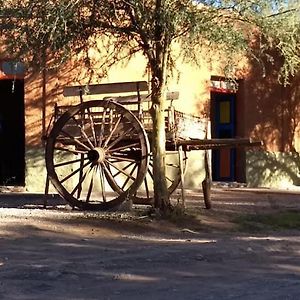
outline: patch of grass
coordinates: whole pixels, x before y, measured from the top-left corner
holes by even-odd
[[[298,229],[300,229],[300,211],[286,211],[282,212],[279,212],[267,214],[261,214],[241,216],[234,218],[232,221],[238,225],[238,229],[242,231],[252,231],[275,230]]]
[[[196,228],[198,229],[201,225],[201,221],[198,215],[194,213],[192,213],[186,209],[180,204],[176,204],[178,205],[174,205],[164,214],[157,213],[157,219],[166,221],[176,226],[183,227],[181,226],[186,227],[194,229]]]

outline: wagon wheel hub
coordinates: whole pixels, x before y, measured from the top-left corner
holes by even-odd
[[[104,148],[98,147],[89,151],[87,155],[89,160],[94,163],[100,163],[104,161],[105,160],[106,152]]]

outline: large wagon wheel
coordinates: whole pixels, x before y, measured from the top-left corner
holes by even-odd
[[[72,205],[81,209],[96,210],[106,210],[118,205],[135,192],[143,181],[147,171],[150,150],[147,136],[139,120],[128,110],[121,105],[111,101],[97,100],[82,103],[65,112],[54,125],[47,140],[46,149],[46,163],[48,175],[52,183],[62,197]],[[122,185],[122,190],[116,189],[115,184]]]

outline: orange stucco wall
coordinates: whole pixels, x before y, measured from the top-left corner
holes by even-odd
[[[103,83],[118,82],[135,81],[144,80],[149,81],[149,76],[147,72],[144,58],[141,56],[136,56],[127,66],[117,65],[110,69],[106,77],[100,79],[95,77],[89,78],[88,74],[80,67],[74,68],[70,65],[63,68],[63,71],[57,72],[53,72],[49,71],[45,74],[38,74],[34,76],[27,76],[25,81],[26,127],[26,145],[31,146],[36,146],[41,144],[41,138],[43,134],[43,128],[47,127],[53,112],[54,104],[65,105],[79,103],[79,97],[72,97],[64,98],[62,94],[64,86],[70,85]],[[178,69],[176,78],[170,80],[168,86],[168,91],[179,91],[180,99],[174,102],[175,108],[181,111],[198,115],[203,115],[203,113],[208,111],[210,92],[209,86],[211,73],[207,67],[199,69],[186,64],[181,64]],[[86,101],[91,97],[85,97]],[[43,115],[43,108],[45,112]]]
[[[279,59],[272,63],[268,62],[264,62],[264,73],[260,65],[252,64],[248,74],[245,78],[242,90],[243,106],[245,117],[244,121],[245,133],[250,136],[256,137],[264,141],[265,149],[272,152],[279,152],[300,151],[300,134],[299,130],[300,118],[300,91],[299,86],[300,80],[300,76],[291,77],[290,83],[285,86],[279,83],[278,74],[280,68]]]

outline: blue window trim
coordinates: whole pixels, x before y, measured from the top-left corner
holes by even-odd
[[[230,134],[225,138],[235,138],[235,108],[236,94],[230,93],[218,93],[212,92],[211,98],[214,102],[215,108],[214,122],[215,126],[215,136],[213,137],[219,138],[223,138],[225,137],[220,135],[221,130],[226,130]],[[235,181],[235,169],[236,153],[236,149],[230,149],[230,177],[220,177],[220,150],[213,150],[213,179],[219,181]],[[220,106],[219,104],[223,101],[227,101],[230,100],[230,123],[226,124],[220,124]]]

